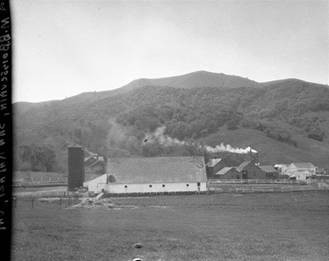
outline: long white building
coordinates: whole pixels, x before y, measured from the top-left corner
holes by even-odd
[[[84,182],[84,186],[89,190],[97,193],[103,191],[110,193],[148,193],[171,192],[200,192],[207,191],[207,181],[204,157],[149,157],[147,158],[114,158],[108,159],[107,166],[107,170],[105,174],[94,179]]]

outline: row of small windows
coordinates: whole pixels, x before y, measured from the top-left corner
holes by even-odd
[[[152,185],[150,183],[149,188],[152,188]],[[124,188],[128,188],[127,184],[126,186],[125,184]],[[162,184],[163,189],[165,186],[165,184]],[[186,184],[186,187],[189,187],[189,184]]]

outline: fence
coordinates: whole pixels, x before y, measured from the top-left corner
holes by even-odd
[[[303,185],[307,184],[307,181],[296,180],[282,179],[209,179],[208,182],[210,184],[288,184],[292,185],[294,184],[299,185]]]
[[[67,185],[67,180],[65,179],[34,179],[36,180],[22,181],[13,181],[13,186],[17,187],[24,186],[28,186],[53,185]]]
[[[50,197],[34,195],[22,197],[13,196],[12,199],[12,203],[14,210],[18,207],[24,207],[33,208],[49,206],[53,208],[53,207],[66,208],[76,204],[80,202],[79,198],[75,195],[65,194],[61,194],[56,197],[53,195]]]
[[[305,191],[310,191],[329,190],[329,184],[328,180],[324,181],[314,180],[308,180],[307,181],[285,180],[230,180],[210,180],[208,183],[208,188],[209,192],[219,193],[220,192],[231,192],[235,193],[248,192],[282,192]]]
[[[64,185],[68,183],[67,178],[64,174],[52,172],[43,172],[21,171],[15,171],[14,174],[13,185],[14,187],[31,186],[38,186],[51,185],[49,186],[56,185]]]

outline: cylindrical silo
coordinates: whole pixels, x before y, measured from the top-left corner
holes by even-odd
[[[69,147],[68,150],[68,190],[72,191],[76,188],[83,186],[84,178],[84,152],[82,148],[83,147],[75,146],[73,147]]]

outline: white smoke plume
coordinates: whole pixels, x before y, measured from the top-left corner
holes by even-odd
[[[215,153],[218,152],[228,152],[242,154],[253,153],[257,153],[257,150],[253,149],[249,146],[245,148],[235,148],[230,145],[229,144],[225,145],[222,143],[219,145],[214,146],[216,147],[206,146],[205,145],[205,149],[209,152]]]
[[[157,142],[161,145],[166,147],[171,146],[175,146],[191,145],[196,147],[200,149],[204,149],[208,152],[212,153],[223,152],[228,152],[240,154],[257,153],[257,150],[253,149],[249,146],[245,148],[237,148],[233,147],[229,144],[225,145],[222,143],[213,147],[205,145],[200,145],[200,144],[183,141],[180,140],[176,138],[173,138],[169,136],[164,134],[166,129],[166,127],[165,126],[161,126],[156,129],[153,133],[147,133],[145,136],[144,140],[144,144]]]
[[[181,145],[187,145],[188,143],[184,141],[182,141],[176,138],[172,138],[169,136],[164,134],[166,127],[164,126],[160,127],[159,127],[152,133],[148,133],[146,134],[143,142],[146,143],[152,143],[157,142],[161,145],[167,147],[177,145],[183,146]]]

